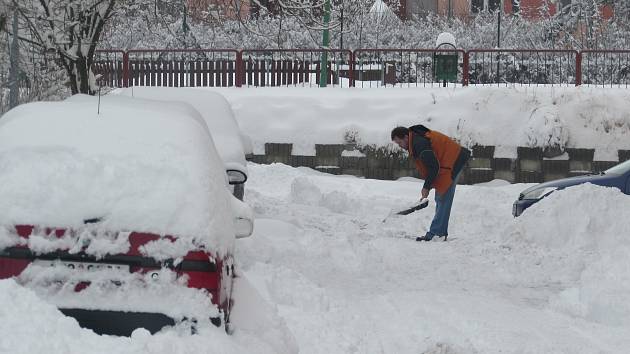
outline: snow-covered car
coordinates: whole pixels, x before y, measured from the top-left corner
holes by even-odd
[[[128,335],[137,328],[143,327],[153,333],[166,326],[189,326],[220,325],[229,321],[234,270],[233,253],[235,238],[251,236],[253,226],[252,209],[229,193],[225,169],[203,120],[190,105],[176,102],[165,103],[119,96],[85,97],[73,101],[30,103],[11,110],[0,119],[0,279],[15,277],[16,281],[58,307],[62,312],[77,319],[79,323],[100,333]]]
[[[158,87],[131,87],[117,90],[116,94],[132,97],[164,101],[178,101],[187,103],[194,107],[201,115],[205,121],[215,142],[216,148],[226,167],[232,191],[237,198],[243,201],[244,191],[244,185],[247,179],[247,170],[246,155],[253,152],[252,143],[248,136],[242,133],[229,103],[221,94],[211,91],[192,88]]]
[[[527,189],[520,193],[518,198],[513,204],[512,211],[513,217],[518,217],[528,208],[535,204],[555,191],[582,184],[589,183],[600,186],[616,188],[623,193],[630,195],[630,159],[602,172],[551,181],[535,185]]]

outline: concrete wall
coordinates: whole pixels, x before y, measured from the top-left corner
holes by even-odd
[[[461,184],[472,184],[486,182],[495,179],[501,179],[516,183],[535,183],[584,174],[593,171],[603,171],[623,161],[630,160],[630,150],[619,150],[618,161],[594,161],[594,149],[566,149],[567,159],[546,159],[541,148],[518,147],[516,158],[507,158],[495,157],[495,146],[477,146],[472,149],[473,155],[461,179]],[[301,166],[313,168],[326,173],[352,175],[369,178],[390,180],[408,176],[419,177],[413,163],[401,152],[391,153],[382,148],[364,147],[358,148],[353,145],[316,145],[316,156],[300,156],[292,155],[292,144],[283,144],[267,143],[265,147],[265,154],[249,156],[249,161],[265,164],[278,162],[297,167]],[[357,155],[358,149],[361,156],[347,156],[349,151],[355,151],[353,155]]]

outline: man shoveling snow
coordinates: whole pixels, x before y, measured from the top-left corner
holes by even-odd
[[[430,228],[424,236],[416,238],[416,241],[431,241],[435,236],[443,237],[446,242],[448,234],[448,227],[456,186],[462,170],[472,153],[444,134],[430,130],[421,124],[409,128],[403,127],[395,127],[391,133],[391,139],[402,148],[408,151],[410,158],[414,159],[416,167],[425,182],[421,192],[421,200],[427,199],[430,189],[435,189],[436,212],[432,222]]]

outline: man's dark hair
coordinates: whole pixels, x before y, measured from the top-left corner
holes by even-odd
[[[391,140],[394,140],[395,136],[396,137],[400,139],[404,139],[409,133],[409,129],[405,127],[400,126],[395,128],[394,128],[391,133]]]

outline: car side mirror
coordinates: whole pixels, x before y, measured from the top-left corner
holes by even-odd
[[[234,223],[235,221],[235,236],[237,239],[249,237],[253,232],[253,230],[254,224],[252,219],[240,217],[236,217]]]
[[[231,169],[226,171],[226,172],[228,176],[228,180],[230,185],[244,184],[247,180],[247,176],[244,172],[237,170],[231,170]]]

